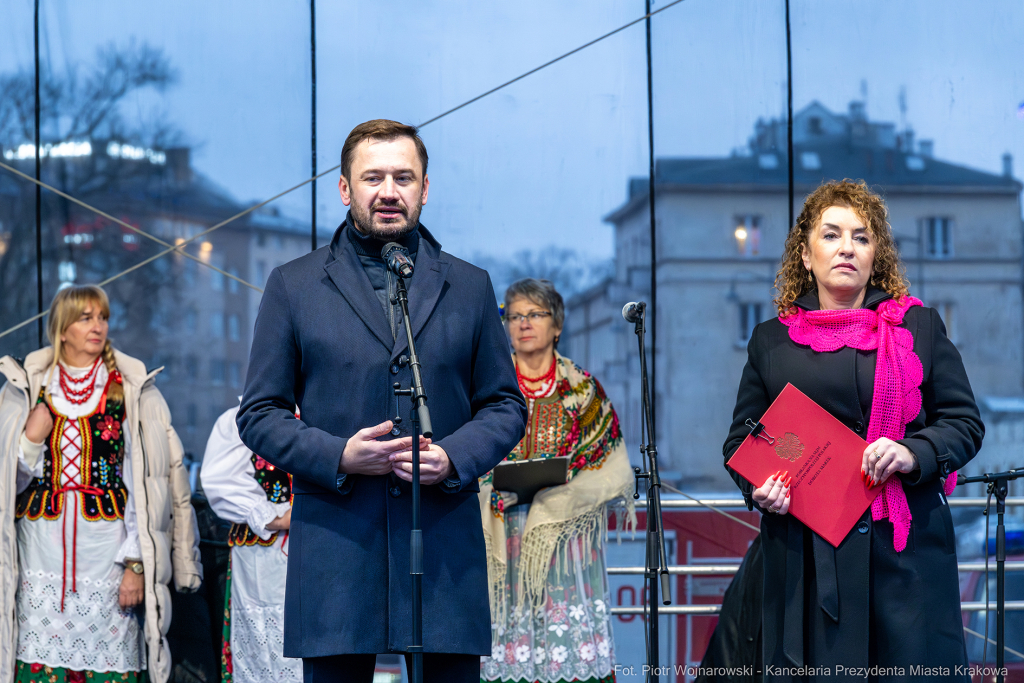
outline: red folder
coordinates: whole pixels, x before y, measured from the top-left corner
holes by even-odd
[[[861,479],[862,455],[868,444],[838,420],[791,384],[787,385],[759,421],[763,429],[754,429],[727,463],[756,488],[779,470],[788,471],[792,478],[790,506],[788,512],[837,548],[884,487],[868,488]]]

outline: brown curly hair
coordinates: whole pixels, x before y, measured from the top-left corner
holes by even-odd
[[[781,317],[788,313],[796,300],[816,287],[803,263],[802,250],[808,242],[811,231],[818,225],[824,211],[833,206],[845,207],[854,211],[866,224],[868,231],[876,241],[876,249],[870,283],[899,299],[909,294],[909,283],[893,237],[885,203],[879,195],[871,191],[863,180],[844,179],[823,184],[808,196],[795,225],[790,231],[785,243],[782,263],[775,279],[775,288],[778,293],[774,302]]]

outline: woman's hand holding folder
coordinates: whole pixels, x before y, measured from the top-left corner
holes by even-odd
[[[792,478],[787,471],[780,470],[768,478],[763,485],[752,492],[752,498],[761,508],[771,513],[786,515],[789,509],[791,492],[790,485]]]

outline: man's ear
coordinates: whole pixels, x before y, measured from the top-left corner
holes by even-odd
[[[342,174],[339,179],[339,193],[342,201],[345,206],[350,206],[351,200],[350,187],[347,178]]]
[[[427,204],[429,185],[429,176],[424,175],[423,188],[421,194],[421,204]]]

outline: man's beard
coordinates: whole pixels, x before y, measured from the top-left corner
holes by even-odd
[[[376,204],[368,211],[353,204],[351,208],[352,217],[356,227],[362,234],[381,241],[395,240],[411,233],[418,227],[422,205],[418,203],[413,206],[407,208],[401,205],[392,205]],[[374,221],[374,210],[383,207],[396,208],[403,213],[406,219],[403,223],[398,221],[376,225]]]

